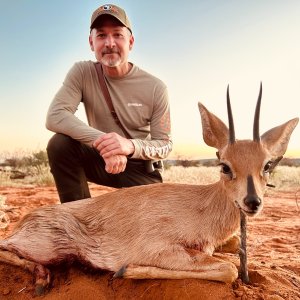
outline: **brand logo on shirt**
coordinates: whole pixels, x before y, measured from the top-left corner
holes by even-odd
[[[140,103],[128,103],[128,105],[127,103],[128,107],[134,106],[135,107],[139,107],[144,106]]]

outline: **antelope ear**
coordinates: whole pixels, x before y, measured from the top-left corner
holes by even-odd
[[[228,144],[229,135],[229,131],[226,125],[217,117],[213,114],[208,111],[204,105],[199,102],[198,105],[201,116],[203,138],[206,144],[213,147],[218,149],[218,150],[222,148],[226,145]]]
[[[279,126],[275,127],[264,133],[261,137],[261,141],[266,147],[268,149],[272,156],[277,157],[282,156],[286,152],[290,137],[299,120],[299,118],[295,118]]]

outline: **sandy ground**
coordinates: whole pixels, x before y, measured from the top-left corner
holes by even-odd
[[[63,299],[77,300],[102,299],[196,299],[214,300],[219,299],[269,299],[275,300],[279,299],[290,300],[300,299],[300,192],[291,191],[289,192],[273,192],[265,197],[265,206],[263,211],[257,218],[248,220],[248,264],[251,283],[247,285],[242,284],[239,279],[232,284],[228,284],[198,280],[146,280],[112,279],[112,273],[89,270],[82,265],[63,266],[52,269],[53,277],[52,287],[48,293],[40,298],[52,300]],[[57,203],[58,198],[54,187],[22,187],[18,188],[8,187],[0,187],[0,195],[6,196],[6,212],[10,219],[10,224],[5,230],[0,228],[0,238],[5,238],[11,231],[15,224],[24,214],[37,207]],[[0,299],[8,300],[13,299],[38,299],[34,295],[34,287],[32,275],[19,268],[0,263]],[[113,190],[102,187],[91,186],[92,195],[95,196]],[[227,259],[239,264],[238,255],[222,255]]]

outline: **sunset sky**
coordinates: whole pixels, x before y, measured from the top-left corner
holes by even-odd
[[[216,150],[206,147],[202,138],[200,117],[197,102],[201,101],[207,108],[227,123],[226,108],[226,88],[229,83],[237,138],[251,138],[254,110],[261,81],[263,85],[261,119],[261,133],[300,115],[300,1],[296,0],[209,1],[143,0],[113,1],[113,3],[125,9],[131,21],[135,38],[135,44],[130,56],[130,61],[161,79],[167,84],[170,98],[172,123],[172,132],[175,148],[172,155],[194,155],[205,158],[214,154]],[[94,60],[94,56],[89,47],[88,40],[90,17],[93,11],[106,2],[87,0],[53,0],[49,1],[31,0],[18,0],[16,1],[0,1],[0,34],[1,38],[0,59],[0,151],[36,150],[45,149],[48,140],[52,134],[45,127],[45,118],[48,107],[54,95],[61,85],[67,72],[77,60]],[[287,156],[300,157],[300,124],[292,135]],[[81,108],[77,116],[84,119],[84,112]]]

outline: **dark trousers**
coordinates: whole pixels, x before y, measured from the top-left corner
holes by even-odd
[[[110,174],[105,171],[105,162],[96,150],[65,135],[61,134],[55,134],[48,142],[47,150],[50,168],[53,175],[60,200],[62,203],[91,197],[88,185],[88,181],[98,184],[118,188],[157,183],[162,183],[162,178],[160,172],[156,170],[150,173],[146,172],[145,161],[141,160],[128,159],[127,165],[124,172],[117,174]]]

